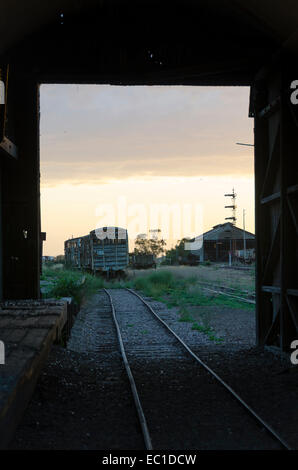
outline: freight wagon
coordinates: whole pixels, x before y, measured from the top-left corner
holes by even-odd
[[[156,268],[156,263],[153,254],[136,254],[132,253],[129,258],[130,258],[129,262],[130,266],[136,269],[139,269]]]
[[[64,248],[65,254],[65,263],[67,267],[76,268],[80,269],[81,267],[80,256],[81,258],[81,238],[79,237],[75,238],[65,241],[65,250]]]
[[[128,265],[128,239],[127,230],[119,227],[105,227],[91,231],[88,235],[71,239],[65,241],[65,262],[67,267],[85,270],[94,274],[101,273],[105,273],[108,277],[123,273]]]

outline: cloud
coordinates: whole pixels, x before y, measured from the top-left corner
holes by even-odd
[[[253,174],[253,165],[251,157],[243,156],[239,156],[236,165],[234,157],[220,156],[211,156],[213,157],[197,158],[150,159],[150,166],[147,160],[140,159],[132,160],[127,160],[123,163],[115,161],[91,162],[67,162],[43,163],[41,170],[41,184],[52,185],[63,183],[82,184],[105,184],[111,180],[131,178],[139,179],[144,177],[149,178],[164,176],[178,176],[182,177],[205,176],[216,176],[233,175],[244,176]]]
[[[190,87],[128,87],[76,85],[42,85],[41,90],[41,163],[42,183],[53,185],[63,182],[84,183],[103,183],[109,180],[133,177],[176,176],[194,176],[236,174],[253,174],[253,153],[251,148],[240,148],[234,144],[238,141],[252,142],[252,121],[247,118],[248,96],[248,88]]]

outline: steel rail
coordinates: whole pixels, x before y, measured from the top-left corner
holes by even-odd
[[[254,293],[250,293],[247,291],[240,291],[236,289],[226,286],[220,286],[213,284],[200,281],[196,281],[198,285],[205,288],[216,289],[221,293],[228,293],[231,295],[233,295],[245,300],[255,300],[255,295]]]
[[[219,291],[206,287],[202,286],[202,288],[211,292],[219,294],[228,296],[240,301],[255,305],[256,303],[254,300],[248,299],[231,294],[224,291]]]
[[[119,343],[122,357],[126,371],[130,384],[131,389],[134,401],[138,416],[142,431],[145,444],[147,450],[153,450],[151,439],[146,420],[142,407],[137,389],[134,378],[129,365],[124,346],[118,321],[117,319],[112,297],[108,291],[105,288],[103,289],[108,296],[111,304],[112,314],[117,333]]]
[[[170,331],[181,344],[198,363],[203,367],[226,389],[230,392],[233,396],[249,413],[256,421],[260,424],[277,440],[278,440],[282,447],[287,450],[292,450],[289,444],[268,424],[236,393],[227,383],[223,380],[204,362],[199,358],[179,336],[168,326],[166,322],[162,320],[159,316],[145,300],[137,293],[132,290],[133,289],[125,288],[130,292],[141,300],[155,317]]]

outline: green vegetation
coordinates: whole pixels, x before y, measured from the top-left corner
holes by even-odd
[[[198,257],[195,255],[189,252],[189,250],[185,250],[185,243],[187,242],[194,241],[194,239],[183,238],[183,239],[178,241],[173,249],[166,250],[166,256],[164,260],[162,261],[162,265],[169,265],[188,264],[192,262],[196,264],[198,263]]]
[[[162,239],[154,238],[149,239],[141,235],[138,235],[135,241],[135,245],[134,252],[136,254],[151,254],[155,257],[164,253],[166,244],[166,241]]]
[[[185,306],[181,306],[179,311],[180,315],[179,322],[183,322],[192,323],[194,320],[191,316],[189,312]]]
[[[190,314],[190,313],[185,306],[184,304],[179,310],[180,315],[179,322],[183,322],[192,323],[192,328],[190,329],[198,331],[207,335],[209,339],[218,343],[223,341],[223,339],[218,337],[214,334],[214,330],[210,325],[210,320],[207,316],[203,314],[199,315],[199,317],[200,325]]]
[[[190,309],[196,306],[227,306],[231,308],[247,309],[253,310],[254,306],[225,295],[212,294],[208,295],[203,292],[201,287],[196,284],[197,278],[193,276],[191,277],[180,277],[177,273],[175,276],[172,272],[165,270],[159,271],[138,277],[126,283],[125,285],[140,291],[147,296],[159,301],[163,302],[169,307],[179,307],[179,314],[180,316],[178,321],[192,323],[192,329],[198,331],[207,335],[209,339],[218,343],[224,340],[215,335],[214,329],[210,325],[210,318],[205,314],[191,314]]]
[[[195,306],[199,305],[214,306],[212,305],[227,306],[233,308],[249,309],[253,310],[254,306],[229,296],[216,294],[206,295],[202,292],[202,288],[196,284],[197,279],[194,276],[185,278],[175,275],[169,271],[161,270],[150,274],[138,277],[124,284],[128,287],[131,287],[141,291],[147,296],[166,303],[168,307],[187,305]]]
[[[81,305],[82,302],[104,286],[104,281],[102,278],[78,271],[74,271],[66,269],[55,269],[47,267],[43,270],[43,274],[40,280],[45,281],[42,285],[44,298],[53,298],[72,297],[77,304]]]
[[[158,300],[163,300],[163,296],[172,293],[174,289],[178,287],[176,280],[172,274],[166,271],[157,271],[156,273],[152,273],[148,275],[138,277],[126,283],[127,287],[131,287],[141,291],[148,296]]]
[[[200,332],[207,335],[209,339],[218,343],[223,340],[217,337],[210,323],[210,314],[207,309],[203,312],[195,307],[225,306],[234,309],[243,309],[254,310],[254,305],[243,302],[230,296],[212,293],[207,293],[196,283],[199,279],[198,275],[181,275],[184,271],[166,269],[162,269],[139,276],[127,281],[115,281],[107,282],[101,277],[97,277],[83,272],[66,269],[61,264],[58,266],[44,267],[41,280],[43,296],[47,298],[73,297],[74,301],[79,305],[103,287],[112,288],[118,288],[129,287],[140,291],[147,296],[164,303],[169,307],[178,307],[179,317],[178,321],[192,324],[192,330]],[[253,271],[250,276],[252,283],[254,275]],[[240,286],[235,286],[241,295]],[[141,334],[149,334],[146,329]],[[186,273],[193,274],[190,270]],[[128,324],[132,328],[134,324]]]
[[[203,333],[207,335],[209,339],[218,343],[222,342],[223,340],[223,338],[218,337],[214,334],[214,330],[212,327],[208,326],[204,325],[206,326],[200,324],[200,325],[196,322],[194,322],[192,326],[192,330],[196,330]]]
[[[46,266],[43,266],[43,273],[40,279],[43,280],[47,281],[50,278],[56,278],[59,273],[57,268],[56,270],[55,267],[49,267],[49,265]],[[59,271],[61,271],[60,269]]]

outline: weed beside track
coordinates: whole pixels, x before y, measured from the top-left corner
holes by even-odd
[[[216,335],[210,323],[209,315],[202,313],[195,315],[191,312],[193,306],[207,306],[205,307],[217,306],[229,307],[232,309],[243,309],[254,310],[254,306],[228,296],[215,294],[208,295],[203,292],[203,288],[198,284],[196,276],[183,277],[166,270],[152,273],[138,277],[126,283],[126,286],[140,291],[147,296],[164,303],[169,307],[178,307],[179,315],[179,321],[192,323],[192,329],[198,331],[207,335],[209,339],[218,343],[223,340]]]

